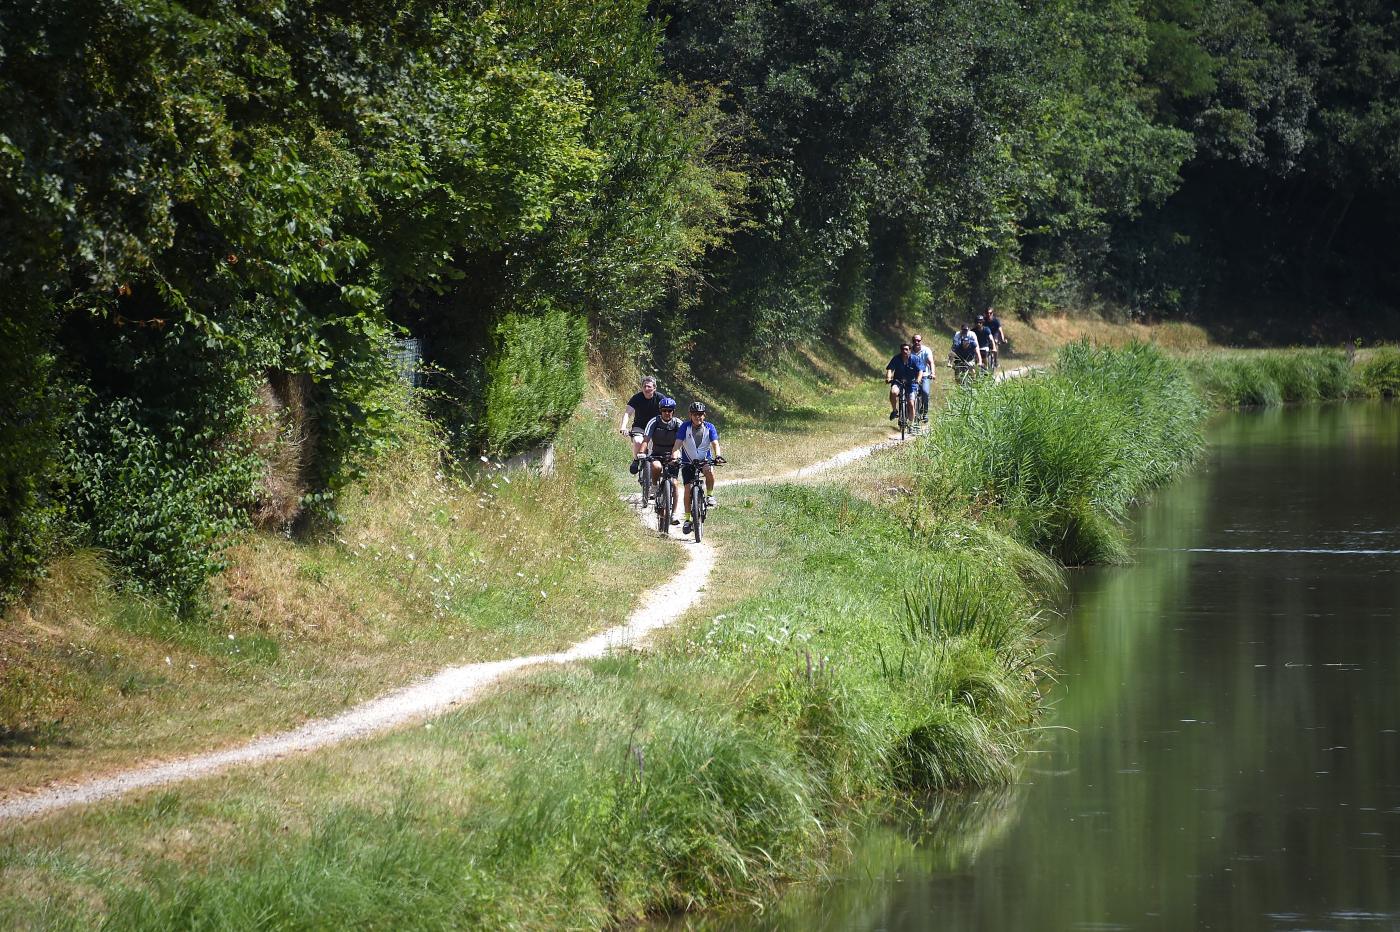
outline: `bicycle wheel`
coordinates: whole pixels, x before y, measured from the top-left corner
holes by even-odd
[[[900,440],[903,441],[906,437],[906,432],[908,427],[907,414],[907,392],[901,388],[898,401],[899,407],[899,415],[898,420],[900,431]]]
[[[671,501],[673,493],[669,479],[664,470],[660,489],[657,493],[658,509],[658,517],[657,521],[659,534],[668,536],[673,505]]]
[[[652,483],[651,478],[651,463],[644,460],[639,471],[639,482],[641,489],[641,507],[644,511],[650,502],[652,492],[651,487]]]
[[[702,528],[704,517],[705,502],[702,477],[697,470],[696,481],[692,486],[691,497],[691,520],[693,537],[696,543],[700,543],[702,539]]]

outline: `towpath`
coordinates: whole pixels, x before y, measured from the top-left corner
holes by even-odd
[[[89,780],[45,786],[0,800],[0,821],[38,816],[77,805],[90,804],[136,791],[212,775],[236,766],[261,763],[360,738],[441,713],[470,700],[511,673],[531,667],[597,658],[617,648],[636,645],[652,632],[671,623],[698,601],[717,561],[716,551],[710,543],[685,541],[684,562],[668,582],[649,593],[623,624],[613,627],[558,652],[448,667],[418,682],[356,706],[336,716],[313,720],[295,729],[255,739],[234,747],[145,764]],[[843,466],[901,442],[893,439],[849,449],[820,462],[775,475],[732,480],[719,485],[729,487],[806,478]],[[1010,378],[1028,371],[1027,367],[998,374],[998,378]]]

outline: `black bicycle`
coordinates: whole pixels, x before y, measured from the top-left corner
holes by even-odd
[[[691,532],[696,543],[702,542],[702,526],[708,511],[708,494],[705,484],[705,477],[700,467],[704,463],[697,463],[693,473],[693,481],[690,488],[690,500]],[[722,457],[717,457],[706,461],[712,466],[720,466],[728,462]]]
[[[662,475],[655,493],[658,532],[664,536],[668,536],[676,506],[674,480],[680,472],[681,464],[679,460],[668,457],[648,456],[643,468],[650,473],[650,462],[660,462],[662,466]]]
[[[912,383],[902,380],[894,380],[898,388],[898,420],[901,441],[906,439],[906,435],[914,431],[914,422],[909,419],[908,401]],[[915,388],[916,395],[921,399],[922,393]]]

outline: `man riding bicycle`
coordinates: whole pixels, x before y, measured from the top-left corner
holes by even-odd
[[[977,338],[980,355],[982,360],[981,364],[990,370],[996,367],[996,344],[992,329],[988,323],[985,315],[978,315],[974,329]]]
[[[635,393],[628,401],[625,407],[618,432],[632,440],[634,455],[630,470],[635,475],[639,470],[640,459],[645,449],[644,429],[650,421],[660,414],[659,401],[655,378],[649,376],[642,379],[639,392]]]
[[[647,424],[644,434],[648,454],[656,459],[650,464],[653,475],[653,484],[659,486],[663,476],[662,462],[678,458],[677,437],[681,427],[681,421],[674,416],[676,405],[675,399],[664,396],[659,401],[659,414]],[[675,496],[679,496],[680,492],[679,484],[674,476],[671,479]],[[661,496],[657,494],[657,508],[659,513],[661,507]],[[673,517],[671,524],[676,524],[680,521]]]
[[[907,420],[912,424],[915,416],[915,396],[924,377],[924,371],[912,355],[911,343],[902,343],[899,354],[892,358],[886,369],[886,381],[890,386],[889,400],[891,409],[888,419],[893,420],[899,416],[898,403],[900,386],[904,387]]]
[[[987,325],[990,330],[998,348],[1010,352],[1010,342],[1005,335],[1001,322],[995,313],[994,308],[989,306],[985,313]]]
[[[677,436],[677,443],[681,451],[684,492],[682,500],[684,504],[685,520],[682,531],[686,534],[691,533],[693,517],[691,513],[691,488],[698,480],[697,471],[703,474],[706,491],[706,507],[715,507],[713,489],[715,480],[712,462],[720,457],[719,437],[715,426],[707,421],[707,406],[697,400],[690,405],[688,422],[682,423]]]
[[[980,367],[983,362],[977,337],[971,330],[968,323],[964,322],[959,331],[954,334],[952,344],[950,359],[959,377],[964,376],[974,365]]]
[[[936,370],[931,351],[923,343],[921,335],[915,334],[912,338],[911,356],[923,369],[924,377],[919,384],[919,390],[922,397],[922,420],[927,420],[932,383],[936,380]]]

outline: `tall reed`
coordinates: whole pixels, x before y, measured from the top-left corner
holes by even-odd
[[[1181,362],[1146,344],[1132,344],[1119,349],[1099,349],[1083,341],[1063,348],[1052,371],[1000,382],[982,380],[953,395],[943,416],[918,448],[923,492],[934,500],[961,502],[970,517],[1000,521],[1018,538],[1069,565],[1122,560],[1126,554],[1119,525],[1128,506],[1145,491],[1164,482],[1200,454],[1205,406]]]
[[[1212,404],[1223,407],[1270,406],[1288,403],[1341,399],[1353,394],[1358,388],[1355,370],[1344,351],[1325,348],[1295,348],[1275,350],[1223,351],[1190,357],[1189,364],[1193,377]]]

